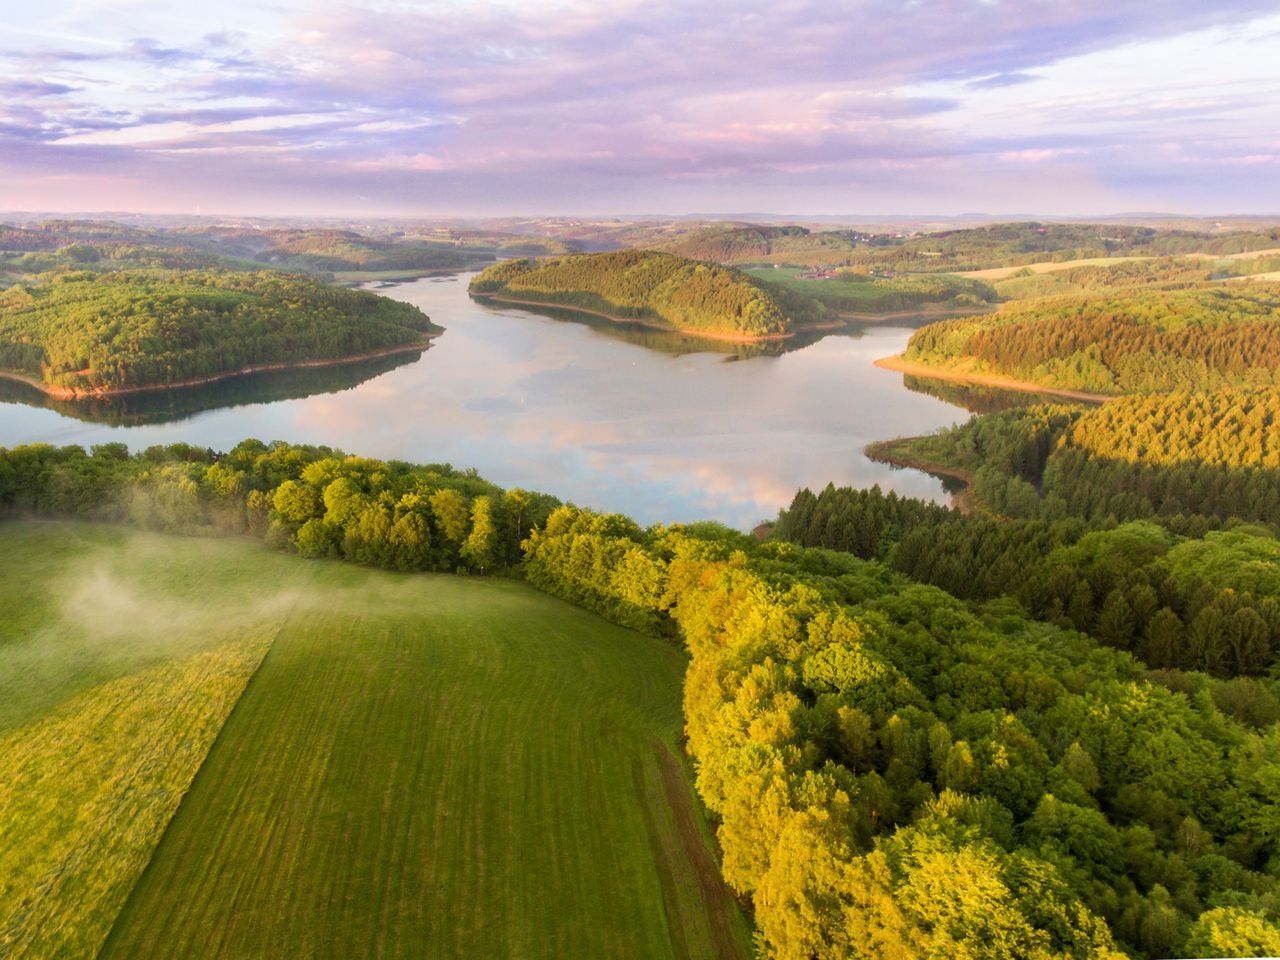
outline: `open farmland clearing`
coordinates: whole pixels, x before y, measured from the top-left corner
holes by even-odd
[[[393,574],[279,558],[283,566],[302,565],[316,572],[218,740],[107,941],[102,957],[270,957],[285,948],[295,956],[705,957],[742,955],[746,927],[721,884],[704,882],[710,851],[683,774],[677,791],[657,789],[680,727],[679,690],[685,659],[672,645],[631,633],[514,582]],[[674,837],[652,834],[674,820],[685,828]]]

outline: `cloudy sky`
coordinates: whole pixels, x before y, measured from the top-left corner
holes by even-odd
[[[702,0],[331,2],[327,0],[0,0],[0,209],[304,214],[891,213],[1100,213],[1147,210],[1213,214],[1280,212],[1280,7],[1275,0]]]

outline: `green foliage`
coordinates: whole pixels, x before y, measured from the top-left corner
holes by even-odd
[[[847,230],[815,231],[799,226],[768,226],[748,224],[713,225],[667,239],[643,239],[636,242],[687,257],[723,263],[778,263],[811,266],[844,264],[917,273],[981,269],[1031,263],[1125,256],[1162,257],[1203,253],[1225,256],[1246,251],[1272,249],[1280,243],[1280,236],[1275,229],[1218,233],[1105,224],[1045,224],[1034,222],[1014,222],[912,235],[880,234]]]
[[[1261,912],[1231,907],[1222,907],[1205,912],[1195,923],[1187,942],[1188,954],[1197,957],[1259,957],[1280,955],[1280,926],[1268,920]]]
[[[544,261],[517,260],[501,262],[477,275],[471,282],[471,292],[587,309],[615,317],[661,323],[678,329],[724,336],[758,337],[785,335],[797,326],[821,320],[825,309],[814,301],[781,288],[768,286],[739,271],[654,252],[633,250],[614,253],[576,255]]]
[[[45,282],[0,292],[0,367],[34,376],[50,385],[86,391],[167,384],[237,370],[249,365],[310,359],[335,359],[413,343],[435,328],[417,308],[364,292],[329,287],[310,280],[263,271],[245,273],[153,270],[54,274]]]
[[[830,484],[817,495],[806,489],[798,492],[787,510],[781,512],[774,528],[774,536],[810,547],[822,547],[846,551],[864,559],[884,558],[893,544],[897,543],[908,530],[919,525],[933,525],[944,521],[953,513],[950,509],[898,496],[892,491],[886,495],[876,485],[869,489],[838,488]]]
[[[1280,385],[1280,287],[1257,285],[1214,285],[1181,290],[1143,290],[1121,294],[1039,300],[1007,305],[1000,312],[970,320],[949,320],[923,328],[913,335],[903,357],[912,361],[977,372],[1005,375],[1047,386],[1106,394],[1184,390],[1212,390],[1231,387],[1272,387]]]
[[[808,546],[819,545],[888,559],[896,570],[971,600],[1012,595],[1037,617],[1089,633],[1107,644],[1134,652],[1154,667],[1205,671],[1220,676],[1266,673],[1280,656],[1280,553],[1271,528],[1240,526],[1238,520],[1280,523],[1280,471],[1275,470],[1271,432],[1276,396],[1272,390],[1123,398],[1093,410],[1056,406],[1024,408],[978,417],[963,426],[893,445],[895,454],[975,473],[974,491],[983,506],[997,515],[964,516],[914,502],[882,503],[874,493],[829,487],[818,495],[801,490],[776,524],[777,535]],[[1115,524],[1135,517],[1160,521],[1163,527],[1148,522]]]
[[[675,626],[693,656],[685,683],[685,721],[700,794],[718,818],[725,879],[752,902],[767,954],[794,958],[903,955],[1101,957],[1178,955],[1192,929],[1221,929],[1215,905],[1231,903],[1274,917],[1280,898],[1270,864],[1280,837],[1254,826],[1271,820],[1280,761],[1267,753],[1275,728],[1257,732],[1226,717],[1209,697],[1190,698],[1144,679],[1142,664],[1068,631],[1033,622],[1009,606],[978,616],[941,591],[912,585],[869,564],[772,544],[753,547],[694,537],[678,527],[641,531],[625,519],[560,508],[525,544],[529,582],[638,625]],[[1138,564],[1168,548],[1169,536],[1150,524],[1077,542],[1072,555],[1088,571],[1113,570],[1119,557]]]
[[[246,533],[264,538],[273,546],[312,558],[334,557],[372,566],[401,570],[506,570],[520,561],[520,542],[560,504],[552,497],[520,490],[506,493],[473,474],[442,465],[419,466],[347,456],[333,449],[249,440],[224,455],[181,445],[154,447],[130,457],[122,444],[98,447],[89,455],[80,447],[29,446],[0,451],[0,511],[125,521],[162,531]]]
[[[479,496],[472,503],[470,531],[460,550],[463,559],[470,565],[483,573],[486,567],[491,567],[497,558],[499,546],[498,530],[494,522],[492,502],[488,496]]]
[[[1066,437],[1065,444],[1093,454],[1137,464],[1168,466],[1196,462],[1228,468],[1280,468],[1280,390],[1224,390],[1210,393],[1181,391],[1167,394],[1127,397],[1106,404],[1080,418]]]
[[[672,240],[646,244],[683,257],[720,263],[791,263],[809,265],[841,262],[861,246],[875,241],[870,235],[848,230],[823,231],[815,232],[801,226],[717,225],[700,229]]]

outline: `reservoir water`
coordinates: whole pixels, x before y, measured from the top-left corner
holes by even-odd
[[[873,367],[873,360],[902,351],[912,327],[880,324],[834,333],[776,356],[607,322],[591,324],[471,300],[465,275],[380,287],[377,292],[418,305],[447,331],[424,353],[342,368],[248,377],[192,391],[87,406],[53,403],[31,388],[9,383],[0,394],[0,447],[35,442],[85,445],[122,440],[132,449],[178,441],[224,450],[247,437],[329,445],[366,456],[471,467],[495,483],[545,491],[586,507],[627,513],[642,523],[715,519],[743,529],[775,516],[800,486],[873,485],[905,495],[946,501],[940,480],[918,471],[895,469],[866,459],[862,448],[872,440],[924,433],[968,418],[967,410],[906,386],[903,375]]]

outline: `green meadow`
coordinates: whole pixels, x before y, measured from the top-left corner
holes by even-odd
[[[674,646],[627,631],[514,581],[385,573],[334,562],[307,562],[247,541],[167,537],[95,525],[14,522],[0,529],[0,817],[0,957],[316,957],[734,957],[748,954],[747,924],[724,887],[677,746],[685,655]]]

